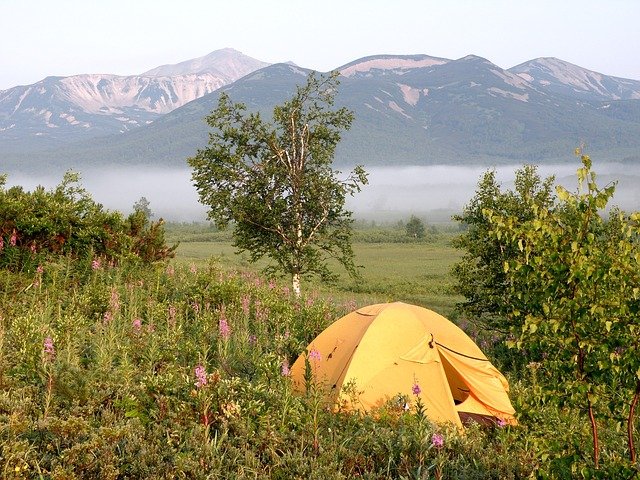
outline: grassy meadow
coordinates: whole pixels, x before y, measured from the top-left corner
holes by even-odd
[[[334,320],[360,305],[397,300],[421,304],[461,322],[454,310],[456,301],[449,269],[461,255],[449,245],[455,231],[446,228],[430,232],[425,240],[409,241],[398,226],[358,228],[353,246],[363,274],[358,282],[342,276],[334,286],[306,282],[302,299],[293,298],[287,280],[263,278],[244,256],[234,254],[230,234],[199,225],[167,225],[167,242],[181,241],[175,259],[146,266],[135,263],[109,264],[93,259],[54,258],[18,271],[0,270],[0,479],[175,479],[257,479],[384,479],[489,479],[590,477],[589,429],[570,406],[547,402],[540,394],[535,365],[506,370],[520,426],[469,427],[464,433],[430,422],[412,398],[408,412],[394,401],[372,415],[332,410],[315,390],[304,396],[294,394],[286,372],[310,340]],[[623,430],[603,429],[603,479],[634,472],[625,461]],[[481,341],[489,358],[504,366],[510,354],[479,332],[470,332]]]
[[[433,309],[446,316],[455,316],[454,307],[456,302],[462,299],[453,292],[453,280],[450,274],[451,265],[460,259],[462,253],[450,246],[450,241],[456,233],[451,227],[430,233],[425,239],[415,240],[409,239],[401,227],[393,225],[382,227],[361,227],[355,230],[353,247],[361,278],[354,280],[343,274],[335,285],[325,285],[313,280],[306,284],[306,288],[319,293],[328,300],[354,301],[359,305],[395,301],[413,303]],[[214,259],[228,268],[258,272],[267,265],[266,261],[251,265],[247,254],[237,254],[230,231],[220,232],[204,225],[168,225],[167,242],[179,242],[176,259],[179,264],[202,264]],[[335,270],[340,273],[340,267],[336,265]]]

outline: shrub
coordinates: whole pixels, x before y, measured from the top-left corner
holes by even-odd
[[[136,211],[126,219],[120,213],[104,210],[79,184],[79,175],[68,172],[58,186],[49,191],[40,186],[29,192],[18,186],[5,188],[6,177],[0,177],[0,266],[13,271],[33,271],[49,256],[70,255],[75,258],[86,259],[101,258],[105,263],[134,260],[148,263],[172,257],[177,246],[169,247],[164,242],[163,220],[150,223],[142,211]]]

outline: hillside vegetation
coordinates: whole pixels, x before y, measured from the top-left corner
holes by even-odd
[[[77,230],[87,242],[80,251],[56,251],[37,236],[26,243],[26,232],[34,232],[18,208],[14,212],[15,226],[7,227],[7,217],[1,218],[0,279],[0,477],[57,479],[126,478],[460,478],[632,478],[638,467],[628,460],[626,412],[611,410],[607,404],[598,405],[601,448],[600,466],[596,469],[592,461],[590,424],[584,420],[581,408],[545,390],[551,379],[543,358],[523,363],[521,352],[510,350],[495,332],[481,329],[453,309],[462,298],[453,292],[450,268],[462,255],[449,245],[456,231],[428,229],[424,239],[409,239],[401,226],[359,228],[354,246],[357,262],[364,267],[359,284],[342,277],[335,286],[311,284],[299,300],[278,279],[264,278],[243,257],[234,255],[228,235],[203,226],[171,225],[157,247],[180,240],[174,260],[162,255],[148,262],[135,255],[106,254],[97,247],[113,228],[110,223],[81,224]],[[335,319],[361,305],[394,300],[414,302],[447,314],[472,336],[509,379],[519,426],[468,427],[464,433],[430,423],[424,413],[412,406],[408,411],[393,402],[370,415],[332,410],[315,391],[303,396],[293,394],[287,369],[313,338]],[[79,198],[62,196],[61,207],[75,207]],[[50,209],[39,220],[47,225],[59,210]]]

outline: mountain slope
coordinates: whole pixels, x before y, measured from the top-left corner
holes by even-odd
[[[269,64],[255,59],[245,55],[238,51],[230,48],[226,48],[212,52],[207,55],[175,64],[169,65],[163,65],[143,73],[141,76],[177,76],[189,74],[212,73],[224,79],[228,83],[240,78],[254,71],[269,65]]]
[[[594,101],[613,100],[623,100],[640,99],[640,81],[620,78],[606,75],[592,71],[553,57],[547,58],[538,58],[510,68],[509,71],[518,75],[543,90],[578,99]]]
[[[351,129],[345,133],[336,153],[338,164],[362,163],[371,165],[410,164],[414,165],[553,161],[569,157],[576,146],[586,143],[589,151],[605,161],[637,157],[640,150],[640,100],[611,100],[608,93],[591,92],[589,101],[581,97],[585,92],[571,89],[555,91],[539,81],[531,74],[529,78],[512,69],[504,70],[486,59],[472,55],[455,60],[438,59],[424,55],[400,56],[385,55],[365,58],[340,67],[347,75],[342,77],[336,103],[355,111],[355,120]],[[49,166],[81,168],[90,164],[132,164],[184,166],[186,158],[206,145],[208,128],[204,119],[216,106],[221,91],[227,92],[233,100],[245,103],[250,108],[268,116],[275,105],[290,97],[296,86],[303,83],[309,71],[288,64],[276,64],[254,72],[218,90],[203,96],[158,118],[151,124],[114,136],[94,139],[32,155],[0,155],[0,159],[18,169],[46,161]]]
[[[226,49],[177,65],[159,67],[145,74],[136,76],[96,75],[78,75],[67,77],[49,77],[33,85],[16,87],[0,92],[0,141],[6,150],[32,150],[117,133],[122,133],[153,122],[162,115],[215,90],[267,64],[251,58],[231,49]]]

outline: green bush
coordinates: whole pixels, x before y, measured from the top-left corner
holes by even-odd
[[[104,210],[79,184],[79,175],[68,172],[58,186],[49,191],[40,186],[29,192],[18,186],[5,188],[6,177],[0,177],[0,268],[16,271],[33,271],[49,256],[70,256],[91,261],[95,260],[104,263],[134,260],[148,263],[172,257],[176,247],[167,247],[164,238],[163,221],[150,223],[142,211],[136,211],[125,219],[120,213]]]

